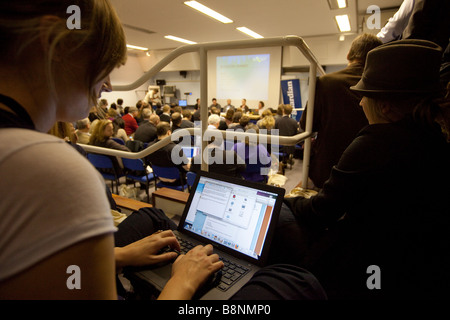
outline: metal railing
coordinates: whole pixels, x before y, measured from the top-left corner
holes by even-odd
[[[314,102],[317,73],[324,76],[325,72],[312,52],[303,39],[297,36],[279,37],[258,39],[216,42],[202,43],[182,46],[174,50],[162,59],[136,81],[128,85],[113,86],[113,91],[129,91],[137,88],[146,83],[150,78],[154,76],[177,57],[186,53],[198,52],[200,56],[200,109],[201,129],[196,129],[192,128],[186,129],[191,134],[201,135],[201,137],[210,136],[211,134],[207,128],[208,109],[207,104],[207,87],[208,79],[207,52],[211,50],[226,49],[255,48],[259,47],[288,46],[292,46],[297,47],[302,54],[306,57],[310,64],[309,77],[309,89],[308,108],[305,131],[294,136],[279,136],[279,145],[292,146],[304,140],[303,175],[303,187],[307,189],[308,185],[309,166],[311,145],[313,111],[314,113]],[[87,145],[81,145],[87,152],[97,153],[125,158],[138,159],[145,157],[170,143],[171,136],[164,139],[140,152],[134,153],[115,150]],[[240,132],[234,132],[233,135],[238,139],[242,139],[246,137],[260,139],[265,139],[262,141],[271,141],[271,136],[260,134]],[[208,172],[208,167],[202,156],[202,162],[201,169]],[[208,142],[206,139],[202,139],[202,150],[206,150]],[[174,132],[172,138],[177,138],[177,132]],[[226,131],[222,131],[224,139],[226,138]]]

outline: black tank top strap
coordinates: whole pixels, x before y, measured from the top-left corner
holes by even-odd
[[[0,128],[23,128],[28,129],[35,130],[34,124],[31,118],[27,112],[18,102],[11,98],[0,94],[0,102],[10,108],[14,113],[12,113],[6,110],[0,109]]]

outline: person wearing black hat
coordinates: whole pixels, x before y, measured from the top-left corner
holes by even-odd
[[[330,299],[370,299],[375,298],[406,299],[449,298],[450,294],[450,196],[450,149],[444,133],[450,120],[440,104],[443,91],[439,82],[439,67],[442,54],[440,46],[426,40],[399,40],[377,47],[369,52],[362,78],[352,89],[362,95],[361,105],[369,122],[345,151],[320,192],[309,199],[297,197],[284,200],[290,210],[283,209],[274,244],[277,249],[275,259],[294,262],[300,264],[315,274],[325,289]]]

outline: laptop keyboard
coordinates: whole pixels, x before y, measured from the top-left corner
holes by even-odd
[[[231,261],[225,258],[221,257],[219,259],[224,263],[224,267],[221,269],[222,275],[219,281],[215,287],[223,291],[227,290],[237,281],[250,271],[250,269],[246,267]],[[186,254],[190,250],[196,246],[194,244],[186,240],[177,237],[177,239],[180,244],[181,249],[181,253]]]

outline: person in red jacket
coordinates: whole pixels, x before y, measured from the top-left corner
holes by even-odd
[[[138,114],[138,109],[135,107],[129,107],[129,112],[122,117],[125,123],[125,130],[127,135],[129,136],[133,134],[137,129],[138,128],[138,124],[136,120],[136,118]]]

